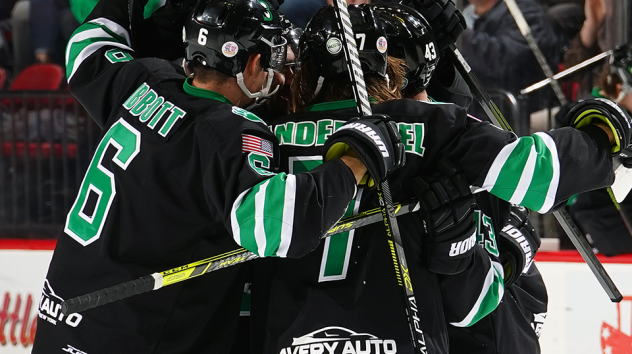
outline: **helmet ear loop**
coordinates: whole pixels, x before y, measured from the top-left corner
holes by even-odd
[[[194,68],[193,61],[187,61],[186,58],[183,58],[182,65],[181,65],[187,77],[193,77],[194,75],[193,66]]]

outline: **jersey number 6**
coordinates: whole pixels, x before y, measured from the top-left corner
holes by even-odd
[[[67,217],[64,231],[75,240],[84,246],[96,241],[99,237],[116,193],[115,175],[103,165],[103,158],[110,145],[117,150],[111,160],[124,171],[140,151],[141,136],[139,131],[121,118],[107,131],[97,148],[80,188],[79,193]]]

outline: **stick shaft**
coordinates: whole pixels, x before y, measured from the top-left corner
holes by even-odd
[[[69,299],[62,303],[62,311],[65,315],[82,311],[136,295],[148,292],[224,268],[242,263],[259,257],[243,248],[235,250],[209,258],[161,272],[152,274],[144,277],[87,294]],[[330,229],[324,237],[328,237],[364,226],[382,221],[383,217],[380,208],[376,208],[343,219]],[[413,200],[402,204],[397,203],[394,207],[396,215],[402,215],[419,210],[419,203]]]
[[[408,267],[394,210],[388,181],[386,180],[378,184],[377,191],[380,202],[383,220],[392,254],[395,271],[399,285],[403,288],[402,295],[406,304],[411,340],[414,352],[427,354],[427,348],[424,334],[420,327],[418,311],[411,280],[408,271]],[[343,49],[348,65],[350,76],[359,113],[364,116],[372,115],[372,112],[366,87],[352,27],[345,0],[334,0],[334,5],[339,27],[343,34]]]

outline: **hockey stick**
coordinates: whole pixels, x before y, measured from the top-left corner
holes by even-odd
[[[566,99],[557,80],[555,79],[552,71],[537,43],[533,37],[530,26],[526,21],[523,14],[520,9],[515,0],[504,0],[504,1],[508,8],[510,13],[514,19],[522,35],[526,41],[547,78],[550,80],[550,84],[557,98],[562,105],[566,103]]]
[[[413,352],[428,353],[424,334],[420,326],[418,314],[418,308],[414,293],[407,262],[403,247],[401,236],[395,215],[388,181],[384,180],[376,187],[389,244],[391,250],[395,272],[399,285],[403,289],[402,293],[403,299],[406,304],[406,313],[409,325]],[[361,65],[349,14],[345,0],[334,0],[333,2],[339,29],[343,32],[342,45],[349,72],[355,98],[359,113],[364,117],[372,114]]]
[[[240,248],[229,252],[158,273],[154,273],[134,280],[63,301],[61,311],[65,315],[82,311],[136,295],[148,292],[224,268],[242,263],[260,257],[244,248]],[[383,217],[380,208],[376,208],[343,219],[330,229],[323,238],[382,221]],[[396,215],[402,215],[419,210],[419,202],[412,200],[411,201],[394,205]]]
[[[562,209],[553,213],[556,218],[595,276],[602,287],[610,298],[612,302],[620,302],[623,297],[610,277],[594,253],[591,247],[586,239],[579,230],[566,210]],[[512,131],[502,114],[486,92],[482,87],[471,69],[454,44],[451,44],[446,53],[449,58],[463,77],[476,98],[484,109],[494,124],[502,129]],[[498,124],[502,121],[505,125]]]
[[[520,89],[520,94],[527,94],[543,87],[551,83],[552,80],[559,80],[575,72],[585,68],[602,60],[609,57],[613,54],[613,50],[611,50],[604,52],[562,71],[557,74],[553,75],[552,78],[548,78],[536,83],[521,90]]]

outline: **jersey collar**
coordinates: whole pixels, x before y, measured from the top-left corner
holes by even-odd
[[[327,102],[320,103],[305,107],[304,110],[309,112],[324,111],[338,110],[356,107],[357,105],[354,99],[348,99],[346,100]],[[378,102],[372,97],[370,97],[369,100],[372,104]]]
[[[232,105],[231,101],[223,95],[217,92],[210,90],[195,87],[189,82],[193,80],[191,78],[187,78],[184,83],[183,88],[186,93],[193,96],[220,101]]]

